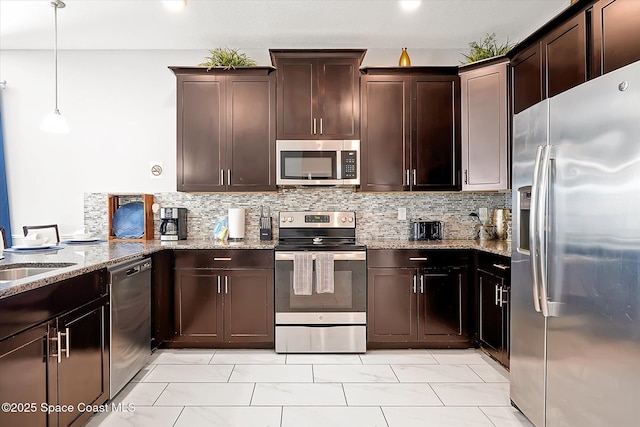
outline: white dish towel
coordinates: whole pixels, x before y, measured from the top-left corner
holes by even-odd
[[[299,252],[294,253],[293,262],[293,289],[294,295],[312,295],[312,274],[313,268],[312,253],[308,252]]]
[[[316,254],[316,291],[318,294],[323,293],[334,293],[334,253],[326,253],[320,252]]]

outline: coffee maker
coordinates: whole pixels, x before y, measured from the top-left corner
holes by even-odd
[[[183,240],[187,239],[187,208],[163,208],[160,209],[160,240],[167,240],[171,241],[178,240]]]

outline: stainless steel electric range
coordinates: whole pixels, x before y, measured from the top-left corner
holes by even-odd
[[[366,351],[366,246],[356,244],[356,212],[279,212],[279,241],[275,251],[275,348],[277,353],[362,353]]]

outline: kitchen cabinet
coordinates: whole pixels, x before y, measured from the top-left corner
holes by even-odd
[[[544,73],[543,78],[545,99],[554,96],[587,81],[587,60],[586,25],[587,14],[582,12],[564,22],[541,39],[542,60]]]
[[[226,191],[275,191],[275,78],[270,67],[245,68],[233,70],[175,67],[170,67],[177,76],[177,187],[179,191],[221,192]]]
[[[360,95],[359,88],[360,74],[359,67],[366,50],[270,50],[273,64],[277,67],[277,139],[340,139],[355,140],[360,139]]]
[[[510,301],[509,297],[510,291],[510,259],[502,256],[478,252],[477,287],[479,305],[478,338],[481,347],[495,359],[509,368]]]
[[[108,315],[107,275],[105,269],[8,297],[0,300],[0,398],[5,402],[31,406],[16,407],[16,412],[0,412],[0,425],[23,426],[55,426],[82,425],[92,416],[92,411],[80,412],[77,405],[99,405],[105,403],[109,396]],[[47,415],[47,405],[66,405],[72,411],[54,411]]]
[[[370,347],[391,347],[398,348],[410,346],[427,347],[455,347],[464,348],[472,342],[468,335],[472,320],[468,314],[467,265],[469,257],[467,251],[425,250],[368,250],[368,285],[367,342]]]
[[[362,191],[451,190],[460,189],[460,88],[457,67],[416,67],[411,69],[391,68],[367,68],[361,82],[362,96],[362,165],[361,187]]]
[[[540,47],[540,43],[535,43],[526,49],[520,52],[511,59],[512,81],[512,91],[513,113],[516,114],[543,100],[544,99],[543,90],[542,56]]]
[[[506,190],[508,186],[509,159],[508,154],[509,113],[508,106],[508,60],[501,58],[475,66],[460,67],[461,84],[462,184],[462,191]]]
[[[274,343],[274,285],[273,252],[269,250],[175,250],[174,338],[171,347],[190,345],[204,347],[214,347],[220,345],[262,346]]]
[[[640,26],[637,19],[640,15],[640,2],[633,0],[600,0],[593,5],[592,14],[592,39],[591,73],[592,77],[596,77],[634,62],[640,60]]]

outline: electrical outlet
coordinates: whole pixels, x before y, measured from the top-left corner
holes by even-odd
[[[398,208],[398,220],[403,221],[407,219],[406,214],[407,216],[407,209],[404,207],[400,207],[402,208]]]

